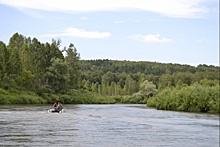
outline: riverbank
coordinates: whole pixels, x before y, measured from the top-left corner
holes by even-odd
[[[117,103],[115,97],[100,95],[96,93],[90,92],[86,90],[71,90],[64,94],[59,94],[43,93],[40,95],[37,94],[33,92],[28,91],[8,90],[9,91],[0,88],[0,104],[46,104],[50,104],[54,102],[54,101],[58,101],[64,104],[112,104]]]
[[[0,105],[26,104],[51,104],[56,101],[56,102],[60,102],[64,104],[114,104],[118,103],[123,104],[144,104],[150,107],[155,108],[159,110],[168,110],[177,111],[207,113],[214,113],[219,114],[220,109],[219,104],[219,85],[214,86],[210,87],[210,86],[205,87],[200,85],[195,85],[191,86],[187,86],[182,88],[169,88],[165,89],[154,96],[149,98],[150,97],[145,97],[140,95],[114,96],[102,95],[93,92],[82,89],[78,90],[73,90],[75,89],[70,90],[64,94],[41,93],[40,95],[33,92],[27,91],[9,90],[5,90],[0,88]]]

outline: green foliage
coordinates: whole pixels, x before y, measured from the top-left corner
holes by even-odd
[[[56,92],[54,93],[63,92],[66,90],[67,86],[68,83],[70,79],[69,78],[69,74],[68,67],[65,61],[64,63],[63,60],[57,58],[53,58],[51,59],[52,65],[46,69],[48,69],[48,70],[46,74],[46,77],[48,82],[47,84]]]
[[[0,87],[4,88],[6,87],[14,88],[20,90],[30,90],[35,92],[42,88],[40,87],[45,87],[45,85],[50,86],[50,90],[57,93],[65,91],[66,87],[70,87],[76,82],[78,82],[80,77],[79,74],[75,75],[77,78],[73,79],[70,75],[73,75],[73,73],[79,73],[79,69],[75,67],[78,65],[79,56],[75,48],[73,53],[78,55],[73,61],[67,60],[68,62],[65,61],[62,53],[60,49],[59,49],[61,41],[59,40],[57,41],[53,39],[50,45],[47,41],[45,44],[41,43],[35,38],[32,41],[31,38],[27,38],[22,35],[15,33],[10,39],[8,47],[2,42],[0,42],[0,64],[1,62],[0,71],[0,77],[1,81],[0,83]],[[70,69],[72,69],[70,65],[74,62],[74,71]]]
[[[8,52],[6,46],[3,42],[0,41],[0,86],[4,84],[3,81],[2,83],[5,73],[6,75],[7,70],[8,56],[9,58]]]
[[[34,75],[30,72],[32,71],[25,70],[23,71],[22,71],[21,75],[16,78],[15,80],[18,86],[21,87],[22,87],[26,90],[30,90],[32,83],[33,85]]]
[[[156,85],[157,89],[162,90],[168,87],[174,87],[178,85],[180,87],[190,85],[201,80],[205,78],[209,80],[219,80],[219,67],[211,66],[199,65],[198,68],[193,66],[176,64],[167,64],[152,62],[142,62],[124,61],[120,61],[104,59],[105,60],[80,60],[81,64],[81,68],[82,78],[91,81],[91,85],[98,82],[101,88],[100,89],[102,94],[109,94],[108,92],[109,86],[112,82],[120,85],[121,89],[117,89],[117,91],[120,91],[120,95],[127,95],[135,93],[140,89],[137,85],[145,80],[152,82]],[[128,75],[132,78],[133,82],[132,87],[136,87],[134,91],[129,91],[129,82],[126,83],[126,79]],[[201,69],[202,66],[202,71]],[[119,93],[115,94],[116,95]]]
[[[147,80],[144,81],[144,82],[140,84],[140,88],[139,93],[144,96],[149,97],[147,98],[151,97],[156,94],[158,90],[156,89],[156,85],[155,85],[151,82],[150,82]]]
[[[148,99],[156,94],[158,90],[156,89],[156,85],[155,85],[151,82],[150,82],[147,80],[143,81],[140,85],[140,89],[139,87],[140,90],[136,93],[132,94],[134,95],[127,96],[123,96],[120,102],[123,103],[135,103],[142,104],[146,103],[146,102]]]
[[[150,98],[147,102],[147,106],[152,107],[156,107],[157,109],[168,110],[184,111],[189,112],[213,112],[218,113],[220,112],[219,105],[219,85],[211,86],[213,87],[207,86],[203,86],[197,83],[194,84],[190,86],[182,87],[181,89],[175,88],[169,88],[165,89],[159,93],[154,97]]]
[[[196,67],[188,65],[173,64],[150,62],[121,61],[104,59],[105,60],[80,60],[80,56],[72,42],[68,48],[60,49],[61,40],[54,40],[53,38],[51,43],[42,43],[35,38],[26,37],[17,33],[10,38],[8,46],[0,41],[0,104],[19,104],[52,103],[55,101],[60,101],[64,103],[82,104],[103,103],[148,103],[148,105],[159,109],[185,111],[189,111],[204,112],[208,111],[219,112],[219,73],[220,67],[210,66],[203,64]],[[65,51],[65,56],[61,53]]]
[[[89,91],[81,89],[82,90],[71,90],[64,95],[59,95],[57,100],[55,101],[59,101],[66,104],[112,104],[116,102],[114,98],[113,97],[100,95],[96,93]]]
[[[41,97],[40,97],[34,93],[30,92],[22,92],[15,90],[11,91],[7,91],[3,89],[0,88],[0,104],[42,104],[46,103],[45,99],[44,99]]]
[[[129,96],[122,96],[119,102],[119,103],[134,104],[145,104],[146,102],[145,98],[146,100],[146,98],[140,95],[135,95],[131,96],[127,95]]]
[[[77,50],[72,43],[70,43],[69,47],[66,51],[65,49],[67,56],[65,57],[66,63],[67,63],[69,72],[70,80],[69,82],[70,88],[77,88],[79,87],[80,73],[80,66],[79,59],[80,61],[80,56],[77,52]]]

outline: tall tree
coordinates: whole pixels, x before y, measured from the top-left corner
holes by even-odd
[[[10,38],[9,42],[9,46],[8,44],[7,48],[9,52],[9,73],[12,77],[12,75],[15,76],[21,73],[22,69],[20,57],[21,52],[22,48],[22,47],[25,43],[25,37],[17,33],[16,33]]]
[[[9,60],[9,67],[8,71],[11,77],[17,76],[21,73],[22,69],[22,67],[19,55],[19,51],[17,47],[11,48],[9,46],[9,55],[10,53]]]
[[[159,81],[159,90],[161,90],[167,87],[173,86],[173,80],[172,75],[168,74],[162,74],[164,75],[160,76]]]
[[[33,58],[32,63],[34,67],[32,72],[35,76],[34,83],[34,87],[37,89],[41,87],[43,87],[43,84],[44,86],[46,81],[45,78],[46,68],[47,66],[45,45],[40,43],[36,38],[33,38],[31,44],[30,43],[29,47],[33,55]]]
[[[76,52],[78,51],[77,50],[72,43],[71,43],[68,48],[69,49],[65,50],[67,55],[65,58],[66,62],[67,62],[70,78],[70,83],[69,81],[70,88],[79,88],[80,72],[80,61],[79,63],[80,58],[80,54]]]
[[[17,85],[21,91],[22,89],[27,90],[33,91],[32,86],[34,78],[34,75],[30,72],[32,71],[26,70],[24,69],[21,73],[15,80],[17,84]]]
[[[3,82],[4,80],[2,79],[6,78],[7,74],[7,65],[9,56],[7,48],[5,44],[1,41],[0,42],[0,86],[4,85],[3,84]]]
[[[64,92],[66,91],[68,82],[69,82],[69,77],[68,65],[61,59],[56,58],[52,58],[51,60],[52,64],[49,68],[48,66],[48,70],[46,74],[46,78],[48,79],[48,84],[50,87],[55,93]]]
[[[136,91],[137,89],[137,85],[135,81],[134,81],[130,75],[128,75],[125,81],[125,85],[124,90],[126,91],[124,91],[126,95],[130,95],[134,93],[134,92],[138,92]]]
[[[151,97],[156,94],[158,90],[156,89],[156,85],[155,85],[151,82],[150,82],[147,80],[146,80],[140,84],[140,91],[139,92],[144,96],[149,97],[147,98]]]
[[[20,58],[23,71],[24,70],[26,70],[33,71],[34,67],[33,63],[31,62],[34,60],[33,55],[33,53],[30,49],[27,44],[24,44],[22,47],[20,54]]]

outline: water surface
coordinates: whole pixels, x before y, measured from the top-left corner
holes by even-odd
[[[48,113],[47,110],[52,106],[0,106],[0,146],[63,146],[86,147],[139,147],[156,146],[201,147],[219,147],[219,115],[188,113],[165,111],[161,111],[149,108],[144,105],[64,105],[66,113]]]

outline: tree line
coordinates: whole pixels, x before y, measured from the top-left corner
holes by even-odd
[[[31,39],[30,37],[27,38],[22,35],[15,33],[10,39],[7,47],[1,40],[0,45],[0,81],[0,87],[6,89],[11,89],[26,90],[36,92],[40,94],[44,92],[61,93],[65,92],[68,88],[78,88],[78,84],[80,77],[79,55],[76,49],[72,43],[70,43],[69,48],[64,48],[61,52],[60,47],[61,40],[52,40],[52,43],[42,43],[35,38]],[[67,55],[64,58],[63,52]]]
[[[103,94],[114,95],[132,95],[140,90],[140,84],[146,80],[154,84],[158,90],[162,90],[168,87],[173,87],[186,85],[190,85],[196,82],[201,83],[208,85],[216,85],[219,81],[219,67],[213,66],[203,65],[199,65],[196,67],[188,65],[158,63],[154,62],[143,62],[125,61],[105,60],[81,60],[81,69],[82,87],[85,89]]]
[[[8,91],[13,91],[13,93],[27,91],[29,96],[21,96],[20,101],[25,101],[30,100],[26,103],[36,103],[31,101],[36,100],[36,96],[40,97],[39,101],[44,102],[50,102],[56,99],[61,99],[66,103],[146,103],[159,109],[169,109],[174,110],[174,108],[178,110],[185,111],[190,109],[180,109],[180,107],[161,107],[160,97],[168,88],[175,92],[188,92],[190,88],[195,87],[195,85],[199,85],[203,87],[216,87],[215,90],[219,87],[219,67],[217,66],[201,64],[195,67],[196,66],[167,63],[162,63],[142,61],[123,61],[103,59],[91,60],[84,60],[80,59],[80,55],[73,43],[70,43],[68,47],[61,48],[61,40],[54,40],[53,38],[51,43],[41,43],[38,39],[34,38],[26,37],[20,34],[16,33],[10,38],[8,45],[1,41],[0,42],[0,99],[5,100],[5,94],[9,97]],[[94,98],[88,100],[87,96]],[[80,98],[76,97],[81,94]],[[210,102],[210,105],[215,104]],[[202,94],[209,94],[208,92]],[[85,93],[83,97],[82,93]],[[170,98],[172,96],[166,96]]]

